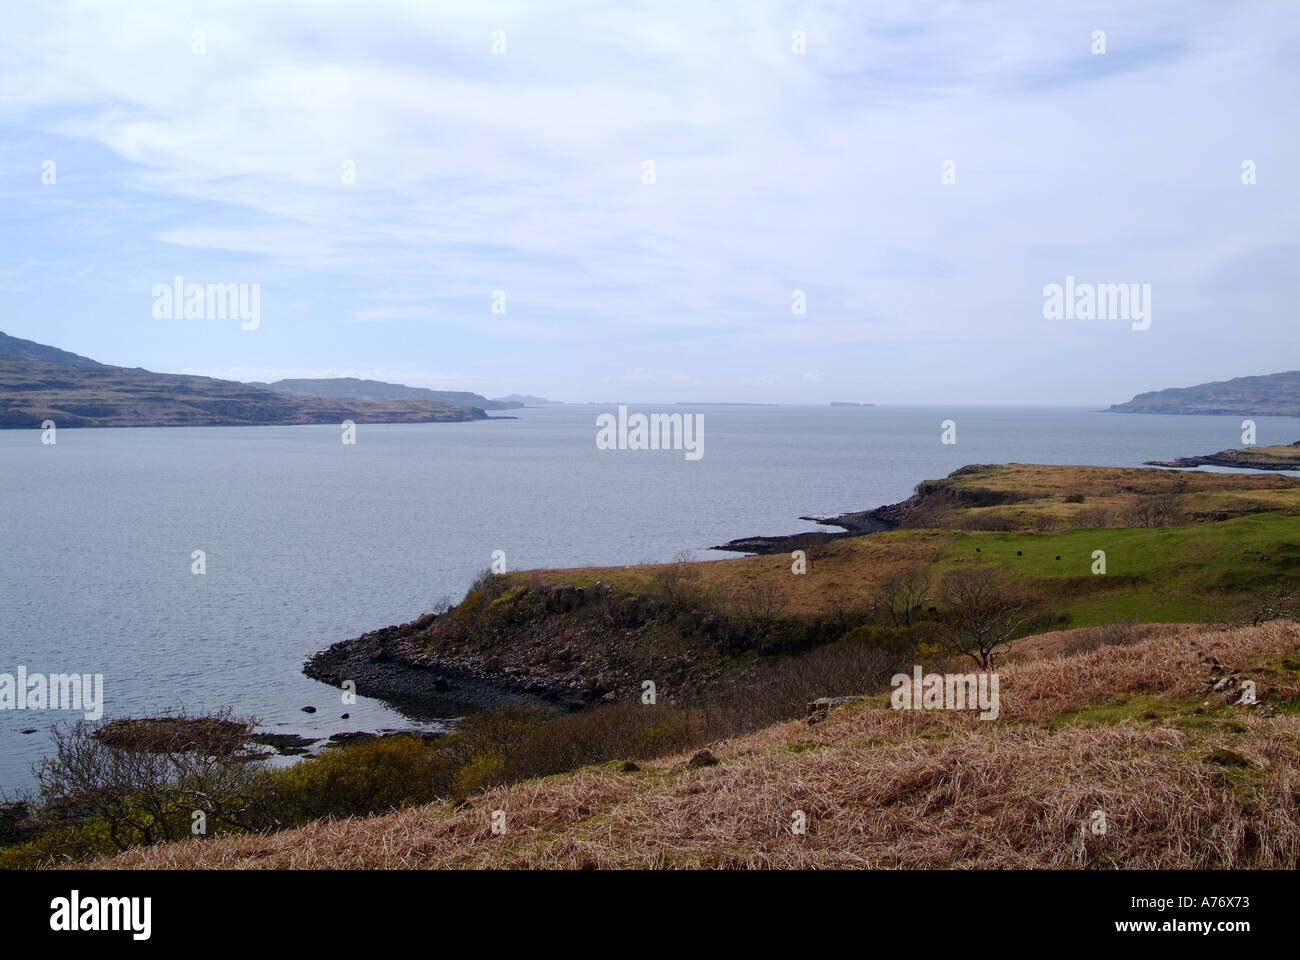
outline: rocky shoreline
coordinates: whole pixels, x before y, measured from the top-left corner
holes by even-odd
[[[429,638],[436,633],[439,615],[428,613],[410,622],[388,627],[339,642],[307,659],[302,670],[307,676],[337,688],[351,680],[357,693],[380,700],[415,720],[445,719],[523,704],[549,705],[574,712],[639,690],[634,655],[623,638],[602,637],[594,646],[571,632],[552,630],[550,626],[528,636],[527,650],[499,649],[486,655],[457,651],[431,652]],[[785,536],[740,538],[713,549],[754,554],[780,553],[798,549],[814,549],[835,539],[897,529],[920,499],[917,494],[905,501],[828,518],[800,517],[819,524],[842,527],[842,532],[817,531]],[[641,597],[614,595],[604,583],[587,588],[557,583],[546,587],[541,601],[549,612],[565,613],[590,604],[614,605],[617,618],[632,632],[655,617],[654,601]],[[666,680],[668,689],[689,693],[710,674],[689,652],[657,662],[654,674]],[[290,744],[290,751],[305,752],[299,744]]]
[[[446,630],[455,625],[454,612],[432,614],[336,643],[306,660],[304,674],[339,688],[346,681],[354,682],[357,693],[379,699],[413,719],[450,719],[477,712],[530,704],[573,711],[639,694],[641,679],[650,674],[661,680],[661,698],[690,694],[711,681],[713,669],[691,651],[656,656],[652,665],[636,652],[635,637],[661,613],[653,599],[614,593],[605,583],[584,587],[560,583],[534,588],[534,597],[546,614],[511,640],[472,650],[446,643]],[[619,626],[596,627],[562,623],[562,615],[582,610],[601,611],[617,619]]]
[[[863,511],[850,512],[833,517],[802,516],[798,519],[842,528],[842,532],[831,533],[820,531],[789,535],[758,536],[735,539],[711,548],[716,550],[754,554],[769,554],[789,552],[829,542],[836,539],[893,530],[902,525],[920,498],[915,495],[906,500]]]
[[[1187,468],[1205,465],[1254,470],[1300,470],[1300,441],[1287,446],[1259,447],[1221,451],[1206,456],[1183,457],[1165,461],[1145,461],[1145,465],[1173,468]]]
[[[417,640],[412,639],[412,624],[389,627],[336,643],[306,660],[303,672],[313,679],[341,688],[344,682],[353,681],[356,693],[380,700],[413,719],[425,720],[452,718],[475,712],[549,702],[544,695],[511,690],[497,677],[456,664],[440,662],[429,656]]]
[[[336,643],[306,660],[303,671],[307,676],[338,688],[350,680],[358,694],[378,699],[416,720],[444,719],[522,704],[558,706],[573,711],[612,699],[636,686],[621,659],[612,649],[583,659],[573,647],[572,637],[531,636],[532,651],[526,655],[509,652],[489,657],[439,657],[429,651],[424,639],[439,617],[429,612],[411,622],[387,627]],[[768,554],[814,549],[836,539],[892,530],[901,526],[922,497],[919,493],[904,501],[827,518],[806,516],[799,519],[841,528],[840,532],[813,531],[802,534],[738,538],[712,549],[749,554]],[[583,588],[560,584],[551,586],[544,601],[547,609],[562,613],[590,602],[607,602],[608,585]],[[676,678],[685,689],[694,664],[687,655],[678,663],[660,663],[658,670]],[[622,606],[644,606],[651,601],[624,596],[617,601]],[[307,752],[299,745],[289,746],[297,752]],[[630,622],[641,619],[634,610]]]
[[[438,720],[523,704],[548,705],[574,711],[636,695],[643,677],[656,677],[663,697],[688,698],[704,694],[722,667],[694,648],[648,654],[640,640],[660,627],[665,612],[655,597],[620,593],[602,580],[588,586],[534,581],[472,591],[458,607],[341,641],[309,658],[303,673],[338,688],[350,680],[359,694],[380,699],[413,719]],[[800,519],[841,530],[739,538],[712,549],[746,554],[779,554],[801,549],[812,552],[838,539],[896,530],[930,511],[962,506],[981,507],[1017,502],[1019,494],[996,486],[984,488],[978,475],[991,468],[976,464],[960,468],[946,478],[920,483],[913,495],[899,502],[830,517],[805,516]],[[1204,463],[1269,470],[1261,461],[1283,461],[1271,469],[1300,469],[1300,443],[1285,447],[1263,447],[1151,465],[1190,466]],[[692,635],[713,638],[723,625],[705,611],[691,610],[671,615],[687,618]],[[495,625],[482,634],[467,626],[490,607]]]

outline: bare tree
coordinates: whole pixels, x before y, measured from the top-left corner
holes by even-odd
[[[1104,507],[1094,506],[1076,512],[1069,520],[1070,524],[1076,529],[1100,529],[1109,527],[1114,519],[1112,512]]]
[[[767,578],[737,585],[729,592],[728,597],[731,606],[743,619],[755,621],[770,621],[780,615],[789,603],[789,598],[778,584]]]
[[[914,566],[898,571],[886,578],[882,586],[882,599],[889,610],[894,626],[912,626],[913,613],[921,604],[931,587],[932,579],[928,568],[924,566]]]
[[[705,593],[699,570],[699,565],[693,561],[693,554],[688,551],[680,551],[671,563],[661,567],[653,576],[653,586],[667,605],[675,610],[688,610],[702,603]]]
[[[1124,519],[1132,526],[1157,528],[1177,523],[1184,517],[1179,496],[1174,493],[1164,493],[1154,496],[1143,498],[1128,507],[1124,512]]]
[[[815,568],[816,562],[828,556],[830,544],[833,538],[828,534],[812,534],[797,541],[797,548],[803,551],[808,562],[810,568]]]
[[[1007,650],[1015,636],[1029,621],[1029,599],[1013,586],[1008,577],[995,567],[978,565],[968,569],[951,571],[941,580],[940,593],[944,606],[942,622],[944,644],[951,652],[969,657],[983,669],[989,668],[996,657]]]
[[[213,827],[257,829],[272,825],[263,756],[244,746],[256,723],[250,718],[234,718],[228,710],[204,718],[181,714],[169,717],[94,723],[84,720],[54,727],[55,752],[36,769],[45,821],[73,825],[93,821],[103,824],[109,841],[119,849],[189,836],[197,812]]]

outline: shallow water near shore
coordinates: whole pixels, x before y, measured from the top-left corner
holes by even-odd
[[[60,430],[55,446],[41,445],[39,430],[0,432],[0,672],[103,674],[105,716],[130,716],[182,706],[194,712],[227,706],[260,718],[267,731],[317,736],[413,725],[394,711],[366,697],[344,706],[340,692],[301,675],[302,661],[333,642],[419,616],[443,597],[455,602],[497,549],[505,551],[509,569],[666,561],[685,548],[701,559],[725,557],[706,548],[735,538],[815,529],[801,515],[829,516],[904,499],[917,483],[971,463],[1022,462],[1140,466],[1144,460],[1201,454],[1240,446],[1240,418],[1105,414],[1076,408],[833,407],[690,405],[632,406],[631,411],[704,414],[704,456],[691,462],[679,451],[601,450],[595,446],[596,416],[618,409],[611,404],[524,408],[515,420],[446,424],[359,425],[355,446],[343,445],[338,426]],[[72,712],[0,710],[0,790],[31,786],[30,766],[48,750],[50,724],[80,716]],[[1260,445],[1300,440],[1300,419],[1256,417]],[[957,445],[940,444],[940,422],[957,421]],[[206,574],[191,573],[195,550],[206,551]]]

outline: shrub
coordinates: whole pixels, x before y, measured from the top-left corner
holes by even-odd
[[[692,562],[690,554],[683,550],[672,563],[664,566],[655,573],[652,580],[654,592],[667,608],[676,611],[688,611],[703,604],[706,599],[706,593],[701,581],[698,565]]]
[[[478,590],[469,592],[455,609],[454,615],[456,620],[464,622],[474,616],[486,599],[486,591]]]
[[[390,736],[363,743],[328,749],[318,757],[275,771],[271,778],[275,816],[284,825],[330,816],[362,816],[399,807],[405,804],[429,802],[448,794],[453,773],[452,767],[435,746],[413,736]]]
[[[510,780],[549,775],[583,766],[617,760],[643,759],[686,747],[698,741],[699,728],[685,709],[667,704],[649,705],[635,702],[605,706],[557,718],[531,731],[511,752],[504,766],[504,775]]]
[[[257,829],[269,824],[263,757],[248,749],[243,742],[255,724],[254,718],[234,718],[228,710],[209,716],[179,714],[146,720],[99,722],[82,721],[54,727],[55,751],[36,768],[44,821],[52,828],[71,827],[70,837],[94,849],[102,839],[118,849],[191,835],[192,814],[202,811],[210,833],[222,828]]]
[[[902,652],[909,650],[911,646],[909,639],[909,628],[905,626],[862,625],[847,632],[843,638],[843,642],[858,643],[891,651]]]
[[[1100,529],[1110,527],[1114,519],[1112,512],[1102,507],[1091,507],[1077,512],[1071,519],[1072,525],[1078,529]]]

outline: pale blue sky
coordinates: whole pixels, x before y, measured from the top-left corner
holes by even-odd
[[[204,3],[5,4],[0,73],[0,330],[115,363],[244,379],[352,375],[488,393],[531,392],[568,400],[829,402],[1110,403],[1148,389],[1300,367],[1296,321],[1300,6],[1290,2],[872,3]],[[1151,283],[1152,329],[1138,332],[1125,321],[1045,321],[1041,288],[1070,274],[1082,281]],[[178,274],[198,283],[260,283],[263,319],[255,332],[225,320],[154,320],[151,289]],[[808,314],[791,314],[793,289],[807,291]],[[1258,183],[1241,184],[1241,161],[1255,161]],[[495,289],[506,291],[506,316],[489,312]],[[807,54],[792,54],[792,31],[806,31]],[[1105,30],[1107,53],[1092,54],[1092,31]],[[492,54],[492,31],[505,31],[506,54]],[[345,161],[356,163],[357,184],[340,183]],[[55,161],[56,184],[41,183],[45,160]],[[656,163],[657,183],[641,182],[645,160]],[[941,183],[943,162],[955,163],[956,184]],[[207,52],[193,53],[193,30],[203,30]]]

